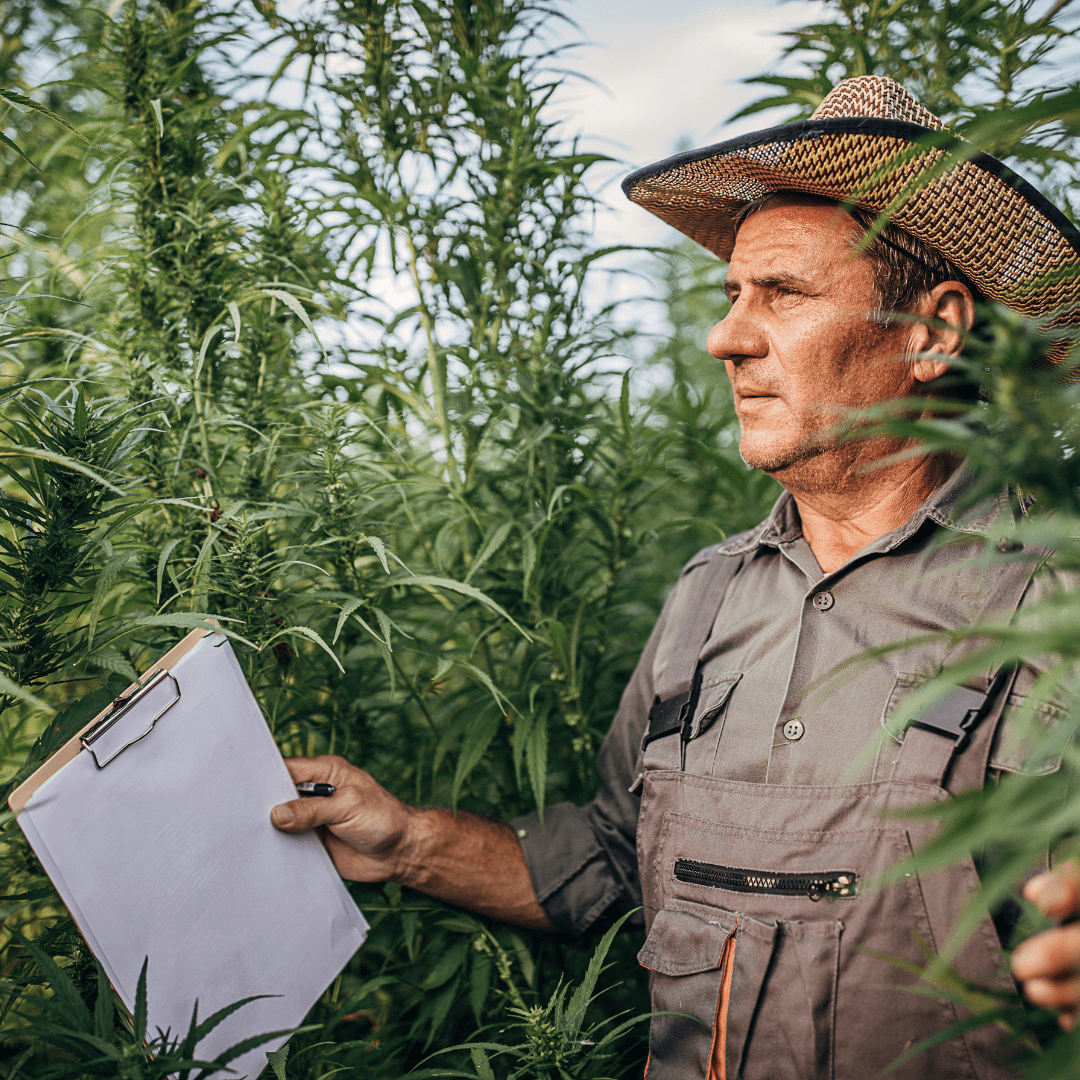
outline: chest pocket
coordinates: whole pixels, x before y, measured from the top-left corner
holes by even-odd
[[[644,753],[643,764],[646,769],[679,769],[684,766],[684,746],[714,728],[710,743],[719,738],[723,728],[723,718],[732,693],[742,677],[742,672],[723,672],[708,679],[681,705],[674,707],[675,703],[657,701],[650,710],[648,726],[641,745]]]
[[[991,770],[1036,776],[1047,775],[1058,771],[1062,765],[1063,751],[1062,725],[1067,717],[1066,711],[1053,703],[1039,701],[1029,695],[1038,675],[1025,666],[1018,674],[995,732],[988,765]],[[902,741],[901,724],[897,724],[897,709],[906,698],[929,681],[928,675],[902,672],[897,676],[881,716],[881,725],[896,745]]]

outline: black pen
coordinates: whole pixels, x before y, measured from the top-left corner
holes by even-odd
[[[332,796],[336,791],[336,786],[326,783],[306,782],[302,782],[295,785],[298,793],[302,796],[320,796],[325,797]]]

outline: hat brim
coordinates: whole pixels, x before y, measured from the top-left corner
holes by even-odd
[[[954,262],[987,297],[1029,317],[1046,318],[1055,326],[1075,325],[1080,307],[1080,231],[1033,187],[996,158],[968,149],[959,161],[953,147],[968,146],[950,134],[903,121],[863,117],[844,117],[794,122],[677,155],[632,173],[621,185],[627,197],[726,261],[734,246],[733,218],[744,205],[775,191],[798,191],[857,206],[878,214],[893,207],[891,221]]]

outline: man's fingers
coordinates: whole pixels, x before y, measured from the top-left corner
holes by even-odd
[[[332,796],[328,798],[320,797],[300,798],[275,806],[271,812],[271,820],[278,829],[289,832],[300,832],[310,830],[322,825],[333,824],[341,819],[342,809],[339,798]]]
[[[313,758],[285,758],[285,763],[294,783],[308,781],[333,783],[330,776],[341,772],[339,762],[343,763],[342,759],[331,756],[324,756]]]
[[[1080,1002],[1080,978],[1060,979],[1034,978],[1026,981],[1024,985],[1025,996],[1035,1005],[1051,1009],[1075,1009]]]
[[[366,772],[336,754],[310,758],[285,758],[286,766],[294,783],[305,782],[319,782],[332,784],[339,789],[347,785],[359,786],[374,783]]]
[[[1080,865],[1070,859],[1050,872],[1037,875],[1027,882],[1023,891],[1025,899],[1036,905],[1043,914],[1051,918],[1058,919],[1064,918],[1077,914],[1080,907]]]
[[[1080,924],[1073,924],[1066,927],[1042,932],[1021,943],[1013,953],[1011,964],[1013,974],[1021,981],[1050,978],[1062,975],[1075,975],[1080,965]]]

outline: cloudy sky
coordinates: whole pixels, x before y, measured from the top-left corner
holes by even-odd
[[[662,158],[687,145],[699,146],[770,124],[767,113],[730,125],[725,121],[738,108],[761,95],[763,88],[742,86],[742,80],[773,67],[783,46],[782,31],[812,20],[823,5],[807,0],[642,0],[574,0],[563,8],[580,29],[565,28],[565,40],[588,42],[566,54],[566,66],[591,80],[568,79],[556,105],[570,132],[583,134],[586,147],[620,159],[617,166],[601,166],[597,171],[609,209],[597,223],[597,240],[602,243],[653,243],[665,239],[665,227],[646,212],[625,202],[617,183],[630,170]]]

